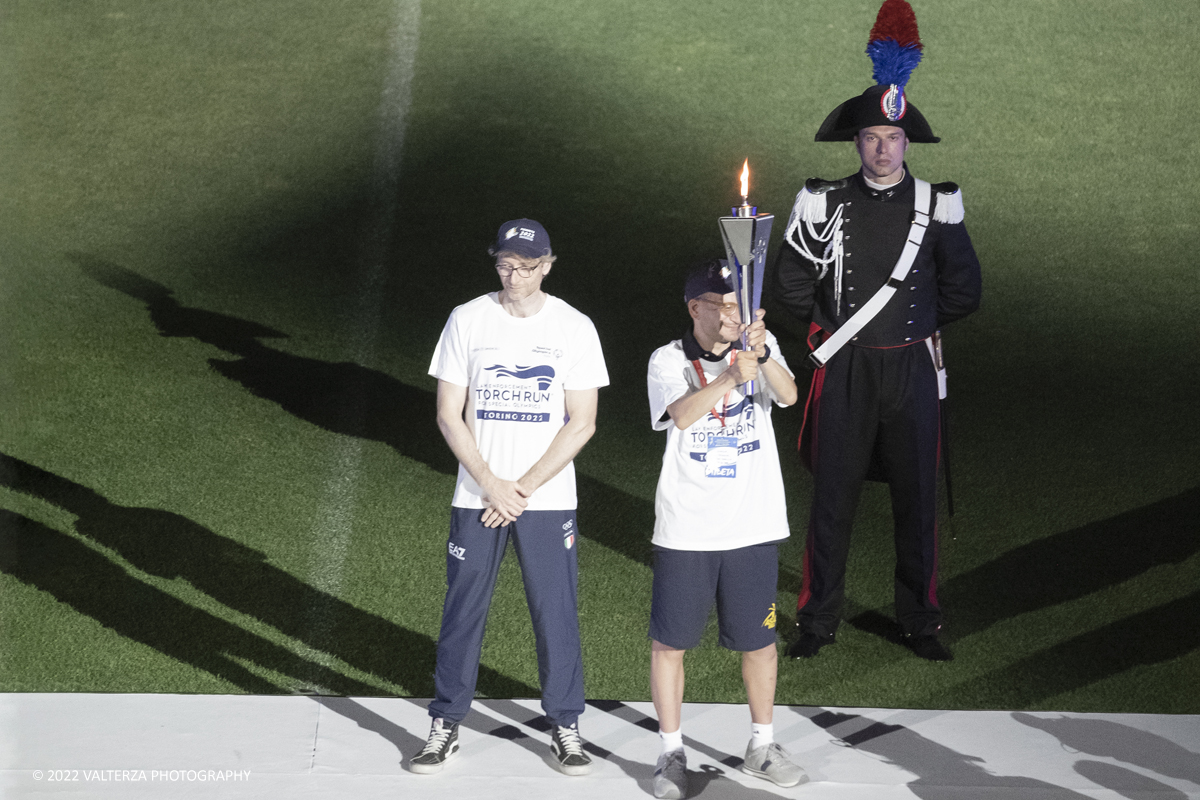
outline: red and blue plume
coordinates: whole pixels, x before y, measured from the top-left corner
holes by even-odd
[[[879,11],[874,25],[870,32],[866,51],[874,65],[873,76],[877,84],[904,87],[922,58],[923,45],[920,40],[915,13],[909,3],[904,0],[885,0]]]

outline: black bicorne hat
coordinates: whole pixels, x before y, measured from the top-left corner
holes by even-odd
[[[918,109],[904,97],[903,89],[890,85],[877,85],[869,88],[859,95],[843,103],[827,116],[816,135],[815,142],[850,141],[864,128],[876,126],[893,126],[903,128],[910,142],[923,143],[937,143],[941,138],[934,135],[927,121]],[[887,115],[890,104],[892,116]]]
[[[873,62],[875,85],[840,105],[825,119],[815,137],[816,141],[851,141],[862,128],[877,126],[892,126],[902,128],[911,142],[926,143],[939,142],[922,114],[906,99],[905,88],[910,75],[921,60],[923,47],[912,8],[906,0],[885,0],[870,33],[866,52]]]

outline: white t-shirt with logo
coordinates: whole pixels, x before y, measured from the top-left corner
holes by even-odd
[[[479,297],[454,309],[442,333],[432,359],[428,374],[449,383],[468,388],[465,417],[472,427],[479,452],[497,478],[518,480],[543,456],[566,421],[565,390],[583,390],[607,386],[609,381],[598,336],[589,318],[558,298],[547,294],[544,306],[533,316],[521,318],[508,314],[499,303],[496,292]],[[570,462],[559,473],[535,491],[526,510],[571,510],[577,506],[574,467]],[[484,507],[481,489],[460,463],[452,506],[477,509]]]
[[[681,339],[655,350],[649,362],[648,383],[652,427],[667,432],[667,442],[655,499],[656,520],[652,543],[670,549],[705,551],[728,550],[788,538],[789,532],[781,471],[771,417],[771,402],[782,406],[759,370],[756,393],[748,400],[741,392],[746,387],[735,387],[703,417],[685,430],[680,430],[665,412],[670,404],[701,387],[694,365],[685,355]],[[716,380],[729,366],[728,356],[717,363],[699,359],[707,384]],[[772,359],[788,369],[774,337],[766,333]]]

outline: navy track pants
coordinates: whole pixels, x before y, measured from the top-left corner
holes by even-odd
[[[577,609],[577,529],[575,510],[526,511],[511,524],[487,529],[480,521],[483,512],[477,509],[452,508],[447,561],[447,589],[437,650],[435,698],[428,708],[431,716],[459,723],[467,714],[475,692],[486,620],[507,541],[512,538],[520,565],[536,641],[543,710],[552,723],[570,727],[584,711],[583,668]]]

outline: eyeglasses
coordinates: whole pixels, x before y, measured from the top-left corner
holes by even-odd
[[[717,307],[721,315],[734,317],[739,315],[738,303],[725,303],[701,298],[697,298],[700,302]]]
[[[515,271],[521,278],[528,278],[538,271],[542,268],[542,264],[526,267],[511,267],[497,264],[496,269],[501,277],[508,277]]]

